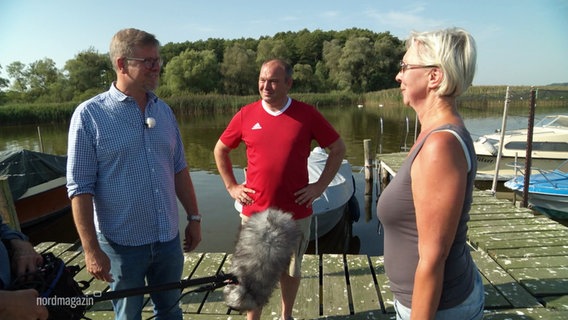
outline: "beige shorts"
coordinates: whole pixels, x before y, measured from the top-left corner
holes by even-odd
[[[303,256],[307,249],[309,242],[311,220],[311,216],[304,218],[299,220],[295,220],[296,223],[301,232],[301,236],[302,235],[297,248],[293,254],[291,258],[290,267],[289,265],[288,275],[292,277],[299,278],[301,277],[301,267]],[[242,225],[249,218],[242,214],[240,214]]]

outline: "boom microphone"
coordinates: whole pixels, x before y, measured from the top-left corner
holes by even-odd
[[[229,273],[237,279],[237,283],[230,283],[225,286],[224,291],[225,303],[233,309],[241,311],[259,309],[267,304],[282,274],[288,267],[293,253],[300,239],[301,233],[290,213],[275,209],[269,209],[253,215],[242,225],[232,260],[232,264]]]
[[[193,279],[186,279],[170,283],[85,295],[82,291],[90,287],[87,282],[76,283],[74,277],[81,269],[77,266],[66,266],[62,260],[51,253],[43,253],[44,265],[38,271],[16,279],[10,286],[9,290],[16,290],[34,288],[40,293],[40,298],[47,299],[54,297],[82,298],[92,303],[167,290],[182,289],[193,286],[205,285],[193,291],[208,291],[225,286],[224,293],[226,305],[233,309],[243,311],[261,308],[267,303],[281,275],[289,265],[293,251],[297,246],[301,234],[290,214],[276,209],[270,209],[255,214],[242,225],[233,256],[229,274],[219,273],[213,276]],[[49,319],[83,319],[86,310],[88,305],[67,306],[47,305],[50,315]],[[25,280],[32,277],[31,281]]]

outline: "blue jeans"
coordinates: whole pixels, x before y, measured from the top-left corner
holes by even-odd
[[[109,257],[111,264],[111,271],[114,281],[109,284],[112,290],[118,290],[144,287],[146,279],[149,286],[180,281],[182,273],[184,259],[179,236],[168,242],[160,242],[139,246],[122,246],[106,239],[100,232],[98,238],[101,248]],[[179,300],[182,293],[179,289],[149,293],[154,305],[154,314],[158,320],[182,319],[182,312],[179,306]],[[113,306],[115,313],[115,319],[126,320],[140,320],[144,299],[143,295],[139,295],[113,300]]]
[[[456,319],[465,320],[478,320],[483,318],[484,306],[484,288],[481,276],[477,270],[475,270],[474,289],[467,299],[457,306],[447,309],[437,311],[435,315],[435,320],[452,320]],[[410,318],[411,309],[404,306],[395,299],[396,320],[406,320]]]

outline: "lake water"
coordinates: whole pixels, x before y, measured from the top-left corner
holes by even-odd
[[[351,229],[340,226],[333,233],[318,241],[318,252],[326,252],[378,255],[382,254],[382,237],[378,232],[378,221],[375,214],[376,190],[372,190],[372,198],[365,197],[364,192],[365,185],[363,169],[364,161],[363,140],[371,139],[372,153],[387,153],[400,151],[403,146],[410,147],[414,141],[415,116],[413,110],[407,107],[361,108],[354,106],[347,106],[342,108],[320,108],[320,110],[339,132],[347,145],[347,160],[351,163],[356,183],[356,194],[361,212],[361,219],[352,225]],[[179,125],[186,151],[186,156],[196,190],[200,211],[203,215],[202,230],[204,239],[196,251],[205,252],[233,252],[240,219],[216,169],[212,149],[232,115],[195,118],[178,119]],[[0,150],[23,148],[39,151],[42,145],[45,153],[65,154],[67,146],[67,123],[36,126],[0,127]],[[50,241],[73,242],[77,237],[71,217],[69,213],[59,219],[32,230],[25,230],[34,242]],[[475,137],[501,128],[501,110],[484,111],[462,110],[462,115],[470,132]],[[507,121],[507,129],[526,127],[528,110],[512,111]],[[237,178],[243,180],[242,169],[246,163],[244,148],[239,147],[232,155],[236,169]],[[539,119],[546,115],[565,111],[552,108],[537,111],[535,118]],[[309,251],[315,251],[315,243],[311,243]],[[180,217],[180,222],[185,223],[185,217]],[[381,126],[384,134],[379,134]]]

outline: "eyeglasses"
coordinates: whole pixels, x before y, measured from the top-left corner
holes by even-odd
[[[156,65],[161,68],[163,64],[163,60],[160,58],[141,58],[129,57],[125,57],[126,60],[130,60],[142,62],[147,69],[153,69]]]
[[[404,73],[406,70],[413,69],[432,68],[440,67],[437,65],[424,65],[412,64],[408,64],[401,60],[400,63],[400,72]]]

